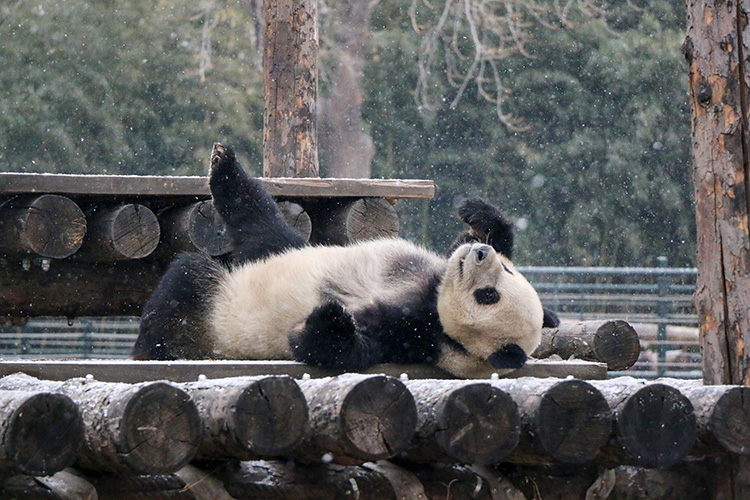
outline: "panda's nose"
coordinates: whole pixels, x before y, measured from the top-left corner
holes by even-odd
[[[487,258],[491,251],[491,247],[487,245],[481,245],[473,249],[475,253],[476,260],[478,263],[481,262]]]

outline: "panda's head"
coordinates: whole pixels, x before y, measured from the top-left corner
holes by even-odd
[[[540,342],[543,317],[543,309],[537,293],[525,278],[516,270],[511,261],[488,245],[474,243],[461,245],[449,259],[446,271],[438,292],[438,314],[444,331],[449,338],[448,345],[441,357],[439,365],[459,376],[480,376],[492,371],[502,373],[522,366]]]

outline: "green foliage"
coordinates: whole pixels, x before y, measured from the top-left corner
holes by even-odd
[[[524,132],[512,132],[500,125],[491,103],[468,91],[454,109],[448,105],[453,98],[449,85],[443,87],[445,106],[417,117],[402,110],[395,122],[390,119],[398,95],[406,95],[415,77],[414,52],[394,51],[393,35],[375,34],[373,53],[388,52],[389,73],[377,60],[369,67],[371,79],[380,81],[367,109],[377,143],[376,175],[399,174],[392,164],[408,165],[409,173],[434,178],[440,189],[427,218],[423,209],[419,218],[406,211],[407,229],[414,236],[422,235],[429,245],[444,249],[461,225],[453,222],[452,209],[463,197],[481,196],[494,201],[519,221],[517,261],[529,264],[570,265],[654,265],[656,256],[667,255],[672,266],[694,264],[694,221],[690,175],[690,136],[686,70],[680,54],[685,10],[680,2],[660,1],[639,10],[629,7],[608,14],[608,19],[581,18],[569,29],[536,28],[533,45],[526,45],[533,58],[518,55],[506,60],[504,68],[505,86],[513,91],[505,101],[509,112],[523,120]],[[399,130],[409,130],[408,144],[392,146]]]
[[[444,250],[461,227],[452,212],[463,197],[481,196],[494,202],[519,221],[517,260],[521,264],[598,265],[654,265],[656,255],[668,255],[671,266],[694,264],[694,222],[690,176],[690,138],[686,71],[680,52],[685,20],[683,3],[677,0],[629,1],[599,17],[576,16],[566,28],[528,25],[526,55],[509,55],[498,68],[506,91],[503,111],[521,120],[522,131],[511,131],[499,121],[496,108],[469,85],[455,105],[456,90],[436,61],[427,80],[433,108],[419,108],[416,92],[425,31],[415,33],[407,0],[381,0],[373,14],[365,80],[364,116],[375,142],[374,177],[433,178],[440,188],[434,201],[403,202],[399,205],[405,236]],[[260,174],[262,134],[262,95],[256,21],[247,1],[207,0],[203,2],[74,0],[39,5],[21,1],[0,5],[0,89],[0,171],[178,174],[203,174],[211,143],[219,139],[235,146],[252,172]],[[442,12],[439,1],[434,14],[417,13],[426,31],[431,16]],[[454,59],[457,68],[472,62]]]
[[[20,2],[0,8],[0,60],[4,61],[0,84],[4,91],[0,106],[0,170],[19,171],[114,173],[203,173],[212,141],[222,139],[237,145],[255,165],[259,163],[262,120],[261,79],[251,60],[257,56],[253,40],[247,33],[253,29],[252,19],[232,2],[209,2],[211,9],[167,1],[117,3],[104,0],[81,0],[38,4]],[[203,41],[210,35],[212,53],[207,55]]]

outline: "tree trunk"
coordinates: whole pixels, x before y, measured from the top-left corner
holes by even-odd
[[[748,235],[748,176],[747,97],[748,77],[743,56],[748,49],[741,40],[749,35],[747,28],[748,1],[722,2],[688,0],[688,34],[684,48],[690,68],[690,89],[692,109],[694,176],[698,241],[698,278],[695,302],[699,316],[703,358],[704,381],[708,384],[749,384],[750,376],[744,338],[750,331],[750,239]]]
[[[264,0],[263,9],[265,29],[263,67],[265,112],[264,117],[264,177],[318,177],[318,165],[316,113],[317,87],[317,4],[315,0]]]
[[[321,117],[321,148],[325,156],[325,169],[327,177],[346,178],[369,178],[371,174],[371,163],[375,150],[371,137],[362,120],[362,84],[365,61],[365,44],[369,36],[369,24],[373,10],[378,0],[340,0],[335,4],[337,22],[331,23],[331,40],[333,56],[335,63],[330,84],[330,95],[320,101]]]
[[[744,54],[749,53],[748,13],[750,6],[748,0],[729,2],[688,0],[688,34],[684,48],[690,71],[690,89],[692,113],[694,176],[698,241],[698,279],[694,302],[699,316],[704,382],[708,384],[735,384],[750,385],[745,335],[750,335],[750,239],[748,233],[748,215],[750,211],[748,195],[748,78]],[[747,493],[742,489],[750,483],[750,464],[745,457],[717,458],[717,476],[712,498],[741,499]]]

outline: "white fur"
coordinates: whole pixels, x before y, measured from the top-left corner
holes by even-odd
[[[347,310],[356,311],[380,301],[393,302],[410,287],[414,289],[414,283],[387,279],[383,272],[393,260],[415,255],[425,258],[430,268],[443,266],[442,259],[422,248],[401,239],[381,239],[344,247],[307,247],[271,257],[263,261],[247,263],[225,274],[214,303],[209,321],[215,356],[227,358],[285,359],[290,357],[287,334],[301,323],[326,298],[321,296],[321,288],[328,280],[346,291],[342,301]]]
[[[462,344],[468,353],[445,347],[437,364],[451,373],[465,377],[484,376],[497,371],[485,359],[508,343],[518,344],[528,355],[536,348],[540,339],[543,313],[541,304],[535,291],[508,259],[494,252],[481,262],[471,256],[476,245],[463,245],[447,260],[405,240],[397,239],[381,239],[344,247],[308,247],[291,251],[257,262],[248,263],[225,272],[208,321],[214,358],[289,359],[288,333],[301,326],[313,309],[331,298],[323,295],[327,284],[335,284],[336,297],[352,313],[378,302],[398,304],[401,297],[410,293],[422,293],[430,276],[443,274],[438,300],[438,313],[445,333]],[[502,299],[494,305],[477,304],[472,294],[477,287],[496,287]],[[402,275],[388,272],[396,263],[415,265]]]

